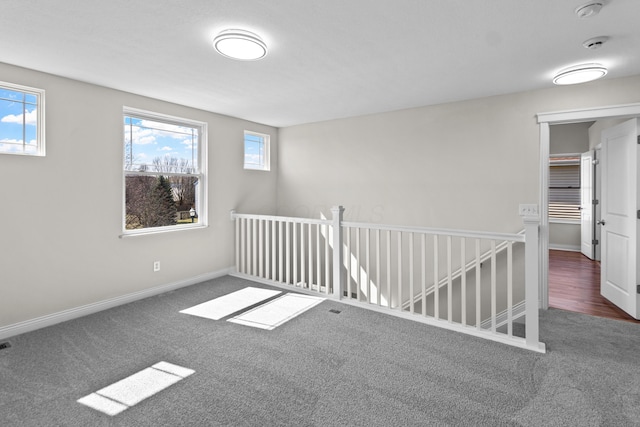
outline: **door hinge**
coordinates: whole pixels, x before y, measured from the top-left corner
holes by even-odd
[[[599,200],[595,199],[593,201],[592,199],[592,203],[593,205],[597,205],[599,204]]]
[[[637,213],[637,218],[640,219],[640,210],[638,210]]]
[[[599,244],[599,241],[597,239],[593,239],[592,242],[593,245],[595,245]]]
[[[640,285],[637,285],[637,293],[640,294]]]
[[[637,139],[637,143],[640,144],[640,135],[638,135]]]

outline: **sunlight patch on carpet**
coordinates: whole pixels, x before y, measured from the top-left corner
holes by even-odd
[[[231,322],[268,330],[272,330],[322,302],[325,298],[296,294],[287,294],[232,318],[227,321]]]
[[[86,396],[76,401],[87,406],[111,416],[116,415],[161,391],[194,373],[194,370],[165,362],[160,362],[152,366]]]
[[[281,293],[281,291],[250,287],[245,288],[192,307],[179,312],[201,317],[215,320],[219,320],[234,313],[261,302]]]

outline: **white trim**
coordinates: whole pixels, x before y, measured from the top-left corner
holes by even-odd
[[[562,111],[541,113],[537,113],[538,123],[559,124],[577,123],[606,118],[622,118],[626,117],[631,118],[640,115],[640,104],[629,104],[610,106],[590,107],[588,108]]]
[[[522,301],[518,303],[513,305],[512,310],[512,321],[516,322],[515,321],[520,318],[525,316],[526,301]],[[509,320],[508,315],[508,310],[504,310],[496,315],[496,328],[508,325]],[[490,329],[492,325],[492,320],[493,319],[489,318],[481,322],[481,329]]]
[[[556,250],[572,252],[581,252],[581,247],[579,246],[573,245],[553,244],[549,243],[549,249],[552,250]]]
[[[579,225],[581,224],[580,220],[574,219],[566,219],[554,218],[550,218],[548,223],[555,224],[564,224],[575,225]]]
[[[97,302],[69,309],[2,327],[0,327],[0,340],[39,329],[99,312],[108,309],[181,288],[228,275],[235,269],[227,268],[219,271],[207,273],[187,279],[120,296]]]
[[[542,113],[537,114],[540,133],[540,206],[541,210],[540,239],[539,243],[540,251],[540,276],[539,295],[541,302],[541,308],[545,309],[549,308],[548,301],[549,229],[548,208],[548,161],[550,146],[550,124],[559,124],[576,123],[607,118],[625,118],[640,117],[640,103],[609,106],[592,107],[581,109]]]

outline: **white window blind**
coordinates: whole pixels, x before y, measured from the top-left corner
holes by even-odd
[[[549,201],[549,219],[559,219],[580,220],[580,205],[581,201],[580,186],[580,158],[575,156],[568,157],[550,157]]]

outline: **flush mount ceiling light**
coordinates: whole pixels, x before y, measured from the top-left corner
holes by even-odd
[[[579,18],[588,18],[597,15],[603,7],[603,2],[591,2],[586,4],[579,6],[575,11]]]
[[[267,53],[267,46],[258,35],[244,30],[230,29],[221,32],[214,38],[213,43],[215,49],[222,55],[233,59],[242,60],[257,60],[263,58]]]
[[[557,85],[567,85],[583,83],[595,80],[604,77],[608,71],[606,68],[599,64],[591,63],[593,64],[584,64],[567,68],[559,72],[553,79],[553,83]]]

